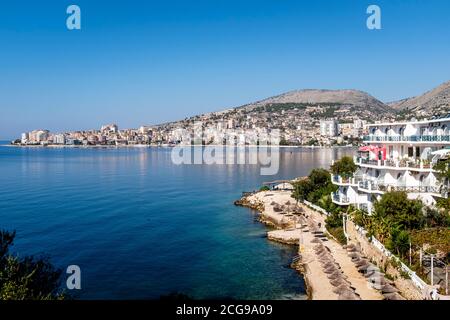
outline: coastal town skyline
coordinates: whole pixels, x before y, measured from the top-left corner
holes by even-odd
[[[0,14],[1,37],[7,44],[0,53],[1,66],[5,76],[0,82],[2,116],[0,120],[0,138],[11,139],[23,132],[36,127],[58,131],[95,128],[98,124],[117,122],[122,128],[138,127],[145,118],[145,124],[158,124],[246,103],[291,90],[306,88],[353,88],[368,92],[385,102],[417,95],[448,80],[449,68],[447,54],[450,45],[444,40],[450,28],[445,22],[449,6],[447,2],[430,4],[416,2],[397,5],[384,1],[377,2],[382,11],[382,30],[367,30],[367,3],[356,4],[352,1],[327,2],[287,1],[281,5],[266,1],[227,2],[219,6],[203,1],[187,4],[180,1],[165,4],[141,3],[136,7],[116,3],[108,4],[108,10],[98,3],[78,1],[82,14],[82,30],[68,31],[65,25],[67,16],[65,5],[7,3]],[[424,63],[423,58],[431,52],[433,56]]]
[[[0,12],[0,111],[0,303],[10,306],[15,315],[29,301],[52,301],[50,309],[83,301],[102,301],[102,307],[114,311],[117,305],[129,316],[132,309],[118,301],[138,302],[152,314],[166,313],[177,318],[192,317],[281,316],[281,310],[292,316],[311,306],[314,313],[320,312],[314,301],[397,301],[410,311],[423,300],[450,301],[450,44],[449,1],[261,0],[207,0],[51,1],[27,3],[20,1],[4,3]],[[350,312],[360,317],[365,313],[351,307]],[[430,307],[437,312],[438,302]]]

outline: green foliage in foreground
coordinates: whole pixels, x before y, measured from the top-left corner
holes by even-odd
[[[322,169],[315,169],[311,171],[308,177],[299,181],[294,184],[294,191],[292,197],[299,201],[307,200],[315,204],[319,205],[326,210],[331,209],[327,207],[332,205],[331,199],[327,199],[326,197],[330,198],[331,193],[337,190],[336,186],[332,184],[330,174],[328,170]],[[333,208],[337,208],[336,206]]]
[[[354,173],[357,169],[357,167],[352,158],[348,156],[344,156],[339,160],[334,162],[330,169],[333,174],[343,176],[341,177],[347,178],[352,177]]]
[[[13,243],[15,236],[15,232],[0,231],[0,300],[44,300],[65,299],[64,295],[58,291],[60,287],[61,270],[55,269],[46,256],[38,258],[30,256],[22,258],[17,257],[10,254],[9,250]]]
[[[440,181],[445,183],[447,180],[447,183],[450,179],[450,159],[448,159],[444,161],[440,161],[432,168],[437,171],[437,175]]]
[[[383,195],[381,199],[374,204],[374,211],[371,216],[366,213],[358,210],[353,210],[351,214],[352,218],[355,223],[364,227],[369,232],[369,236],[374,236],[379,240],[385,244],[387,248],[395,253],[401,258],[406,256],[409,250],[409,245],[420,245],[427,244],[432,247],[442,250],[448,250],[450,241],[447,233],[445,238],[431,237],[427,230],[434,228],[438,228],[434,230],[446,230],[450,227],[448,210],[440,210],[424,207],[420,200],[408,200],[406,192],[388,192]]]
[[[331,179],[330,172],[324,169],[313,169],[308,177],[294,184],[294,189],[292,197],[300,201],[306,200],[317,205],[325,210],[330,214],[325,221],[328,232],[336,238],[340,243],[345,244],[346,242],[346,238],[343,231],[342,208],[332,202],[331,193],[337,191],[337,186],[332,184]]]

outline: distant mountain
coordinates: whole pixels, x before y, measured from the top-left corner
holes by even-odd
[[[388,103],[389,106],[404,115],[420,117],[437,115],[441,116],[450,113],[450,81],[449,81],[427,92],[422,95],[393,102]]]
[[[333,104],[347,106],[352,106],[359,109],[364,109],[376,113],[395,113],[394,109],[365,92],[357,90],[334,90],[307,89],[303,90],[298,90],[289,92],[253,103],[245,105],[241,107],[250,110],[263,106],[273,104],[280,104],[293,103],[317,105],[322,104]]]

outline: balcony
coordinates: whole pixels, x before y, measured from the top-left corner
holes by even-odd
[[[384,194],[385,192],[396,191],[401,191],[409,193],[429,193],[441,197],[448,197],[449,192],[449,188],[443,185],[439,186],[408,186],[394,185],[379,183],[375,181],[366,179],[358,182],[358,190],[363,192],[370,193],[377,193]]]
[[[389,136],[385,135],[383,136],[367,135],[369,136],[364,136],[363,140],[366,142],[450,142],[450,135],[424,135],[402,136]]]
[[[338,193],[340,192],[334,192],[336,193],[331,193],[331,195],[333,203],[340,205],[349,205],[350,203],[350,202],[349,198],[345,195]]]
[[[334,184],[344,186],[349,186],[354,185],[352,186],[357,186],[358,180],[358,178],[354,177],[343,177],[339,175],[335,175],[331,174],[331,179],[333,183]]]
[[[371,166],[376,167],[384,167],[387,169],[410,170],[422,170],[427,171],[432,170],[433,164],[432,160],[418,160],[411,158],[403,159],[397,160],[399,159],[375,160],[371,160],[364,158],[355,156],[354,159],[355,164],[365,167]]]

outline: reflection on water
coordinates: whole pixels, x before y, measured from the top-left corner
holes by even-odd
[[[304,297],[304,284],[298,273],[288,267],[295,252],[295,248],[270,242],[264,238],[267,228],[254,220],[254,213],[247,209],[233,206],[233,202],[245,191],[258,188],[264,181],[306,176],[313,167],[328,167],[333,159],[352,153],[352,149],[312,149],[290,148],[280,149],[280,171],[274,176],[259,176],[259,165],[174,165],[171,161],[171,148],[65,149],[0,147],[0,229],[17,230],[18,236],[14,250],[23,254],[48,253],[60,268],[74,263],[82,268],[82,288],[80,298],[125,299],[155,298],[174,292],[181,292],[196,298],[228,297],[246,299],[284,299]]]

